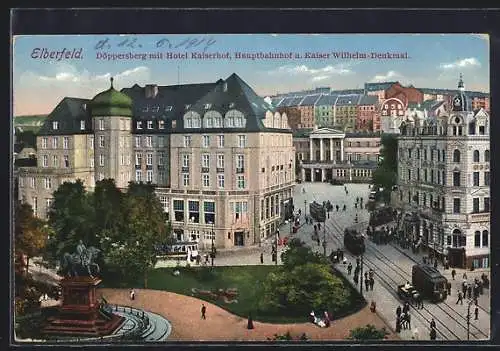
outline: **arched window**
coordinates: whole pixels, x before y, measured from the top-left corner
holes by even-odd
[[[473,162],[479,162],[479,157],[480,159],[479,152],[478,150],[474,150],[473,153]]]
[[[452,233],[452,247],[456,248],[458,247],[462,247],[466,246],[466,236],[462,234],[462,232],[458,229],[454,229]]]
[[[474,238],[474,247],[478,248],[481,247],[481,232],[479,231],[475,231]]]
[[[486,162],[490,162],[490,152],[489,150],[485,150],[484,153],[484,161]]]
[[[489,243],[489,234],[488,230],[483,230],[482,235],[482,247],[488,247]]]
[[[476,133],[476,126],[475,122],[470,122],[469,125],[469,130],[468,134],[471,135],[475,135]]]
[[[222,123],[222,116],[219,112],[212,110],[211,111],[207,111],[204,115],[203,119],[204,121],[204,127],[207,128],[219,128],[223,126]]]
[[[456,149],[456,150],[453,151],[453,162],[458,163],[460,162],[460,151]]]
[[[230,110],[225,114],[224,119],[224,127],[226,127],[233,128],[231,127],[240,128],[244,128],[246,125],[246,120],[244,116],[240,111],[236,110]]]
[[[201,126],[201,120],[200,115],[196,112],[192,111],[188,111],[184,116],[184,128],[200,128]]]

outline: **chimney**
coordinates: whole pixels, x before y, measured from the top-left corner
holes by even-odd
[[[145,94],[146,98],[154,98],[157,96],[158,92],[158,86],[155,84],[149,84],[145,86]]]

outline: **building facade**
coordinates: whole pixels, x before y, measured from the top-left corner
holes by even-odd
[[[430,118],[409,119],[401,124],[401,134],[398,139],[398,156],[399,162],[397,190],[393,194],[395,203],[405,215],[400,223],[407,239],[418,243],[438,257],[446,257],[452,267],[489,267],[490,219],[490,143],[489,114],[483,109],[473,111],[465,93],[462,79],[459,80],[459,93],[453,98],[453,105],[448,114]]]
[[[274,232],[282,222],[281,211],[283,203],[291,198],[295,179],[295,161],[291,130],[285,113],[280,113],[260,97],[237,75],[233,74],[225,80],[221,79],[215,83],[169,86],[148,85],[141,87],[137,85],[118,91],[113,87],[95,96],[92,100],[65,98],[47,118],[37,138],[37,167],[19,167],[19,199],[32,205],[37,216],[44,217],[51,205],[53,191],[65,181],[81,179],[91,192],[97,181],[107,178],[114,179],[118,187],[125,189],[130,181],[152,183],[171,222],[176,240],[198,240],[202,249],[210,246],[213,241],[220,248],[255,244]]]

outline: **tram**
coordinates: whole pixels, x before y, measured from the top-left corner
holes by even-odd
[[[364,253],[365,252],[365,248],[364,237],[359,232],[354,229],[348,228],[346,228],[344,232],[344,247],[348,250],[354,255],[360,255]]]
[[[447,296],[447,280],[437,269],[432,266],[424,264],[413,265],[412,272],[412,285],[417,289],[421,296],[435,302],[443,301]]]
[[[325,222],[326,218],[326,209],[324,205],[316,202],[315,201],[311,203],[309,208],[310,214],[313,219],[318,222]]]

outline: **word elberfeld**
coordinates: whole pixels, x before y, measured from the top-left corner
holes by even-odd
[[[31,54],[31,58],[36,59],[54,59],[57,61],[64,59],[82,59],[82,54],[83,48],[78,48],[70,49],[64,48],[60,51],[56,50],[50,50],[46,48],[34,48]]]

